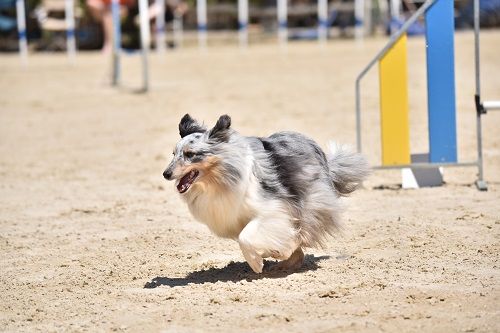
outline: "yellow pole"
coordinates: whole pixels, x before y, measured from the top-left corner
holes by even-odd
[[[382,160],[382,165],[389,165],[410,164],[409,125],[408,81],[407,66],[407,37],[405,33],[379,62],[381,126]]]

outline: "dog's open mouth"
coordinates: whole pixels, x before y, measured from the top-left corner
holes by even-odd
[[[199,171],[195,170],[191,170],[191,171],[182,177],[179,182],[177,186],[178,192],[181,193],[185,193],[191,186],[195,181],[199,175]]]

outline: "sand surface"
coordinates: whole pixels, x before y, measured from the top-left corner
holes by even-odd
[[[0,331],[267,332],[332,332],[384,331],[401,332],[500,332],[500,113],[491,113],[483,117],[485,174],[490,191],[478,192],[473,184],[477,176],[474,168],[446,168],[444,187],[401,191],[400,171],[377,171],[356,194],[345,200],[344,234],[333,237],[324,250],[308,250],[304,268],[298,272],[253,274],[244,261],[236,242],[213,237],[205,226],[194,221],[172,185],[161,178],[178,136],[176,127],[181,116],[188,112],[211,126],[221,113],[233,116],[233,127],[244,134],[264,136],[280,130],[298,130],[316,139],[324,148],[330,139],[354,145],[354,77],[383,44],[385,39],[374,39],[357,46],[353,41],[335,41],[322,48],[315,43],[290,44],[286,52],[275,45],[253,46],[243,53],[235,45],[208,49],[205,53],[189,48],[151,59],[152,91],[146,95],[133,92],[141,85],[139,57],[129,56],[123,59],[123,86],[119,90],[108,87],[110,60],[98,53],[80,54],[74,65],[69,65],[65,55],[38,54],[30,57],[28,66],[23,68],[15,55],[0,55]],[[472,33],[456,34],[457,101],[460,160],[471,161],[476,155]],[[410,39],[411,146],[414,153],[427,151],[424,40]],[[363,82],[363,148],[373,166],[379,164],[378,82],[375,70]],[[500,98],[500,30],[482,34],[483,95],[488,99]]]

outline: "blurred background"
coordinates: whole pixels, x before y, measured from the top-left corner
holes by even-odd
[[[283,129],[304,133],[325,148],[330,141],[356,146],[355,82],[358,75],[389,40],[388,36],[424,3],[420,0],[248,0],[248,25],[238,19],[238,0],[206,0],[206,25],[199,23],[198,0],[120,1],[118,13],[122,33],[118,41],[124,51],[112,52],[111,0],[0,0],[0,300],[0,331],[176,332],[500,332],[499,312],[500,166],[500,116],[492,111],[483,116],[484,177],[490,190],[480,193],[474,185],[478,168],[445,167],[444,186],[403,191],[400,169],[377,171],[347,202],[343,233],[318,250],[309,250],[305,271],[284,276],[256,277],[244,261],[237,242],[214,237],[204,225],[195,222],[173,184],[162,177],[178,139],[178,122],[186,112],[211,128],[222,113],[232,116],[232,127],[242,135],[267,136]],[[446,17],[455,17],[454,56],[441,62],[455,61],[458,160],[468,162],[477,159],[475,85],[475,47],[472,0],[455,0]],[[410,153],[429,152],[426,37],[422,18],[408,30],[407,46]],[[500,0],[481,0],[481,99],[487,101],[500,99]],[[361,84],[363,152],[374,167],[381,162],[380,78],[375,65]],[[151,33],[149,52],[135,51],[142,46],[139,29]],[[278,23],[278,5],[288,3],[286,24]],[[67,2],[75,20],[75,29],[67,30]],[[159,279],[168,282],[154,290],[142,288]],[[402,80],[393,84],[396,98],[403,84]],[[326,9],[320,17],[318,3],[327,3]],[[167,38],[155,38],[161,29]],[[248,35],[237,33],[243,25]],[[149,68],[149,81],[142,79]],[[25,20],[27,29],[17,28]]]
[[[65,0],[25,0],[26,32],[30,50],[43,51],[64,51],[66,47]],[[78,50],[96,50],[106,47],[107,33],[106,21],[110,13],[110,0],[75,0],[74,12],[76,21],[75,33]],[[371,0],[364,3],[364,35],[373,35],[388,34],[391,26],[399,25],[425,1],[419,0],[405,0],[401,2],[398,15],[391,14],[391,0]],[[183,31],[182,41],[167,33],[166,43],[170,48],[182,44],[195,44],[197,23],[196,0],[165,0],[166,9],[165,14],[166,31]],[[235,35],[230,33],[238,28],[238,15],[237,0],[207,0],[207,28],[210,32],[211,43],[233,41]],[[288,38],[292,40],[316,38],[316,28],[318,24],[318,0],[288,0]],[[273,38],[278,26],[276,15],[277,0],[249,0],[249,30],[250,40],[264,42]],[[355,16],[355,0],[330,0],[328,4],[327,22],[329,38],[349,38],[354,36]],[[16,0],[0,0],[0,52],[14,51],[18,49],[18,32],[16,24]],[[137,0],[121,0],[121,24],[122,32],[121,43],[123,48],[134,49],[140,47],[138,9]],[[500,27],[500,0],[481,0],[481,23],[483,27]],[[472,0],[459,0],[455,2],[457,28],[470,28],[472,24]],[[152,27],[157,16],[157,3],[149,0],[149,14]],[[417,25],[409,32],[414,34],[423,33],[423,29]],[[152,48],[156,41],[152,37]]]

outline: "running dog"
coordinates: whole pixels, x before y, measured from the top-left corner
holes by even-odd
[[[247,262],[255,273],[261,273],[263,268],[263,258],[271,257],[282,261],[274,267],[280,269],[299,269],[304,259],[302,248],[322,246],[328,236],[340,227],[341,197],[353,192],[369,173],[369,166],[361,155],[332,144],[327,154],[311,139],[301,134],[292,132],[280,132],[267,137],[250,137],[242,136],[231,128],[231,118],[227,115],[221,116],[213,128],[208,129],[186,114],[179,123],[180,140],[173,151],[173,159],[162,175],[168,180],[175,180],[176,187],[194,217],[208,226],[211,231],[220,237],[233,239],[237,241]]]

